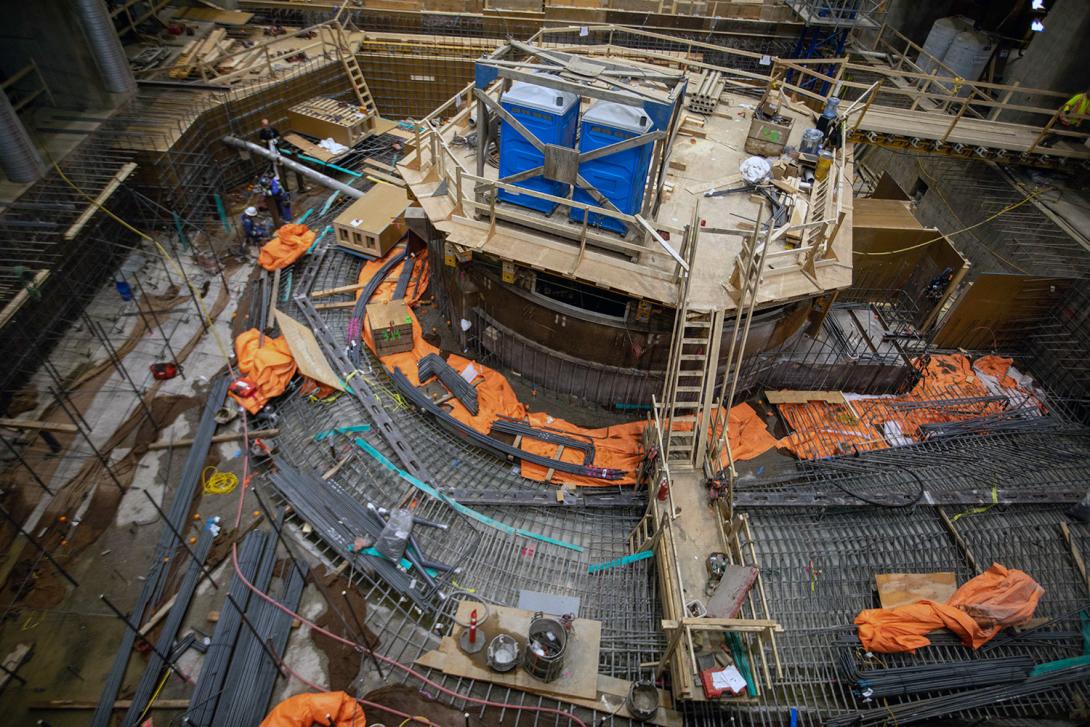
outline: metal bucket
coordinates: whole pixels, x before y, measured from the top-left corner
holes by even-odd
[[[531,621],[528,631],[527,645],[525,652],[523,665],[527,673],[541,681],[550,682],[559,677],[563,669],[568,637],[565,627],[557,620],[538,612]]]
[[[659,704],[659,698],[658,691],[651,682],[633,682],[626,700],[626,706],[633,717],[642,721],[649,720],[656,716]]]
[[[499,634],[493,638],[488,647],[486,657],[488,665],[497,672],[504,673],[512,670],[517,666],[520,655],[520,644],[512,637],[505,634]]]

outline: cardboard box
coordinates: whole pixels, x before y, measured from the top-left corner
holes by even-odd
[[[402,216],[409,202],[406,190],[391,184],[378,183],[339,215],[333,222],[337,245],[352,251],[376,258],[385,255],[401,238],[405,231]]]
[[[778,124],[771,121],[759,119],[755,116],[752,120],[748,136],[744,147],[745,153],[766,156],[777,156],[782,152],[790,135],[794,119],[788,119],[786,124]]]
[[[289,108],[287,113],[289,126],[292,130],[320,139],[331,138],[344,146],[352,147],[371,133],[372,119],[356,105],[324,97],[315,97]]]
[[[407,304],[402,299],[383,303],[372,303],[367,305],[367,315],[375,346],[376,352],[380,357],[391,354],[410,351],[413,347],[412,321]]]

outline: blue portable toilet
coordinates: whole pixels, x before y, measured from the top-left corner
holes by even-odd
[[[583,163],[579,167],[579,174],[624,214],[636,214],[641,210],[653,149],[653,141]],[[580,153],[596,150],[651,131],[654,122],[642,108],[611,102],[598,102],[583,115],[579,145]],[[627,225],[619,219],[590,212],[589,224],[624,235],[627,231]],[[575,201],[593,205],[598,204],[590,194],[578,186],[573,197]],[[570,219],[583,222],[583,210],[571,209]]]
[[[511,88],[501,97],[501,105],[540,141],[546,144],[574,147],[578,122],[579,100],[576,94],[525,82],[514,82]],[[544,165],[544,155],[505,121],[501,125],[499,147],[499,177],[502,178]],[[550,214],[555,211],[557,204],[546,200],[501,189],[497,199]],[[560,197],[568,196],[569,185],[546,179],[540,175],[516,183],[517,186]]]

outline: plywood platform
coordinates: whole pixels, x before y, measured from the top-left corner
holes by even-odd
[[[489,206],[479,197],[475,205],[471,181],[465,181],[460,193],[449,169],[457,165],[467,177],[476,172],[476,148],[461,141],[473,132],[464,101],[455,106],[464,110],[434,134],[444,141],[437,145],[422,137],[423,153],[407,155],[398,168],[435,227],[456,247],[673,307],[678,305],[679,288],[675,258],[655,242],[645,243],[641,235],[621,236],[593,228],[581,247],[582,224],[569,221],[568,209],[562,205],[550,215],[501,201]],[[749,191],[706,197],[707,192],[743,186],[739,172],[740,163],[750,156],[744,148],[752,117],[751,100],[724,94],[714,114],[685,114],[667,163],[666,189],[659,211],[647,221],[677,249],[698,208],[700,232],[696,237],[695,261],[689,276],[689,307],[694,310],[733,310],[732,281],[746,237],[752,235],[763,204],[762,227],[769,217],[767,200]],[[798,241],[785,235],[772,241],[768,266],[757,296],[759,307],[815,296],[851,284],[851,188],[849,183],[835,197],[843,218],[828,255],[813,261],[791,251]],[[795,120],[787,143],[796,145],[812,122],[808,111],[784,106],[782,111]],[[492,181],[498,178],[498,169],[486,163],[483,178]],[[799,192],[800,210],[808,208],[812,191]],[[851,153],[842,166],[844,179],[851,179]],[[436,158],[445,159],[448,152],[451,160],[443,162],[445,179],[438,174]],[[814,209],[818,221],[832,208]]]

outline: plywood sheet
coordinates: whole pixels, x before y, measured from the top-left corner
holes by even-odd
[[[956,576],[954,572],[935,572],[931,573],[907,573],[877,574],[875,578],[882,608],[893,608],[926,599],[942,603],[947,602],[957,589]]]
[[[575,619],[563,671],[555,681],[546,683],[533,678],[520,668],[504,674],[494,672],[487,666],[484,651],[471,656],[464,653],[457,645],[462,629],[456,625],[451,636],[443,639],[440,649],[447,657],[442,668],[445,673],[479,679],[536,693],[560,697],[573,697],[594,701],[597,697],[597,680],[601,633],[601,622],[584,619]],[[489,639],[501,633],[509,634],[525,646],[528,627],[533,616],[532,612],[516,608],[492,606],[490,616],[481,626]],[[485,609],[477,603],[462,601],[459,606],[457,620],[468,623],[472,611],[477,608],[482,614]]]
[[[1071,286],[1079,283],[1075,280],[999,273],[985,273],[979,275],[968,289],[962,293],[944,319],[935,339],[935,345],[942,348],[992,349],[1016,344],[1024,334],[1026,325],[1049,313],[1060,301]]]
[[[857,228],[906,229],[922,229],[923,225],[917,220],[913,212],[911,203],[903,200],[867,198],[860,198],[855,200],[853,226]]]
[[[301,373],[339,391],[344,391],[343,384],[332,369],[319,347],[312,331],[283,312],[275,310],[276,321],[292,352]]]
[[[456,626],[453,636],[442,638],[439,649],[426,652],[415,662],[419,665],[440,670],[446,674],[494,683],[548,696],[575,705],[614,714],[623,718],[632,718],[623,703],[632,683],[597,673],[601,623],[577,618],[574,623],[574,639],[580,639],[577,652],[585,649],[589,652],[578,659],[577,674],[568,678],[567,673],[573,665],[570,661],[561,679],[548,685],[526,676],[522,669],[506,674],[495,673],[485,665],[484,652],[471,657],[463,653],[456,644],[462,630]],[[520,609],[492,606],[495,612],[483,626],[490,639],[505,627],[514,626],[519,631],[510,631],[522,642],[532,614]],[[660,706],[655,716],[646,722],[663,727],[680,727],[683,723],[679,714],[670,707],[669,694],[659,689]],[[592,696],[586,697],[546,690],[574,676],[583,680],[578,692]],[[465,601],[459,607],[459,620],[467,620],[471,611],[480,605]],[[588,639],[593,639],[593,648],[588,650]]]

